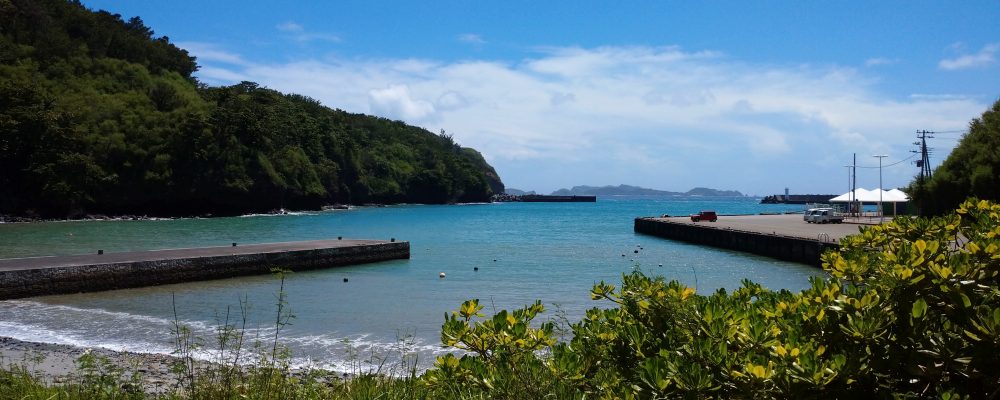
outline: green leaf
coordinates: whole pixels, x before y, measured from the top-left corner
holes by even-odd
[[[912,317],[917,319],[922,318],[925,314],[928,307],[926,301],[922,298],[918,298],[913,304],[911,311]]]

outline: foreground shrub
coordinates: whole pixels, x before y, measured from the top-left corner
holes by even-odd
[[[841,241],[841,251],[823,255],[827,278],[812,278],[810,287],[800,292],[772,291],[748,281],[731,294],[723,290],[704,296],[677,282],[648,277],[639,272],[624,276],[621,289],[603,282],[593,287],[592,298],[610,302],[614,308],[589,310],[583,320],[572,327],[574,337],[567,343],[550,344],[551,326],[530,327],[541,305],[479,321],[473,320],[481,307],[470,301],[445,321],[442,336],[445,343],[471,352],[464,357],[443,356],[422,380],[436,390],[473,395],[489,393],[491,397],[538,397],[540,391],[556,397],[643,398],[679,397],[690,398],[890,398],[991,398],[1000,393],[1000,205],[984,201],[967,201],[952,215],[930,219],[898,219],[887,225],[870,227]],[[521,374],[534,373],[533,381],[519,383]],[[497,381],[507,388],[497,393]]]

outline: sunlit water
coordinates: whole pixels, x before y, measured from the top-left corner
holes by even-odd
[[[636,268],[697,287],[700,293],[737,287],[746,277],[773,289],[800,289],[806,287],[808,277],[822,273],[814,267],[641,235],[633,232],[633,217],[667,214],[685,214],[711,208],[723,215],[796,210],[801,206],[761,205],[749,198],[703,199],[603,197],[596,203],[508,203],[441,206],[398,206],[272,216],[170,220],[63,222],[0,225],[0,257],[14,257],[171,248],[335,238],[400,239],[411,243],[411,259],[290,274],[284,282],[288,308],[295,317],[279,332],[280,341],[291,349],[295,362],[348,371],[372,366],[365,363],[373,355],[396,360],[404,352],[421,367],[430,366],[435,355],[449,350],[440,347],[440,327],[445,313],[457,308],[466,299],[479,298],[488,311],[515,308],[541,299],[548,309],[544,319],[562,315],[575,322],[589,308],[608,305],[590,300],[589,289],[598,281],[620,284],[621,275]],[[42,297],[0,302],[0,335],[17,339],[167,354],[174,349],[171,332],[176,318],[211,346],[217,326],[241,321],[246,314],[248,335],[273,336],[280,280],[271,275],[95,293]],[[241,312],[241,304],[249,305],[249,311]]]

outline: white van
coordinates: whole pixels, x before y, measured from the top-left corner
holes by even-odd
[[[844,219],[844,216],[837,215],[836,211],[831,208],[821,208],[817,209],[812,209],[810,213],[804,217],[805,221],[808,223],[826,224],[824,223],[842,223]]]
[[[808,223],[813,222],[813,220],[814,216],[818,213],[821,208],[810,208],[805,211],[803,215],[803,220]]]

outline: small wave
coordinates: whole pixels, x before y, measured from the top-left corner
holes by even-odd
[[[261,217],[270,217],[293,216],[308,216],[319,215],[319,212],[314,212],[294,211],[296,212],[272,213],[254,213],[241,215],[237,216],[240,218]]]
[[[0,302],[0,308],[8,308],[15,313],[11,316],[17,319],[17,315],[30,315],[35,316],[56,314],[60,315],[67,314],[79,314],[72,317],[76,321],[92,321],[97,320],[101,317],[110,317],[123,323],[132,322],[144,322],[156,325],[167,326],[173,326],[176,320],[137,314],[106,310],[98,308],[82,308],[64,305],[46,303],[24,300],[8,300]],[[193,329],[204,330],[210,330],[214,327],[204,321],[192,320],[177,320],[176,322]],[[8,305],[12,307],[2,307]]]
[[[28,342],[36,342],[139,353],[169,355],[175,354],[173,340],[174,320],[94,308],[83,308],[24,300],[0,301],[0,310],[5,316],[0,322],[0,335]],[[290,366],[299,369],[320,368],[342,373],[376,372],[385,366],[415,368],[422,371],[430,367],[435,357],[450,351],[438,344],[413,336],[404,336],[395,340],[378,338],[370,334],[360,334],[341,336],[335,333],[296,335],[283,333],[279,339],[279,345],[287,346],[294,356],[288,360]],[[191,355],[197,359],[205,361],[219,361],[220,353],[212,348],[220,325],[198,320],[177,321],[191,330],[192,335],[207,344]],[[275,331],[274,326],[242,329],[247,350],[260,344],[267,349]],[[257,359],[252,350],[248,350],[244,361],[251,364]]]

